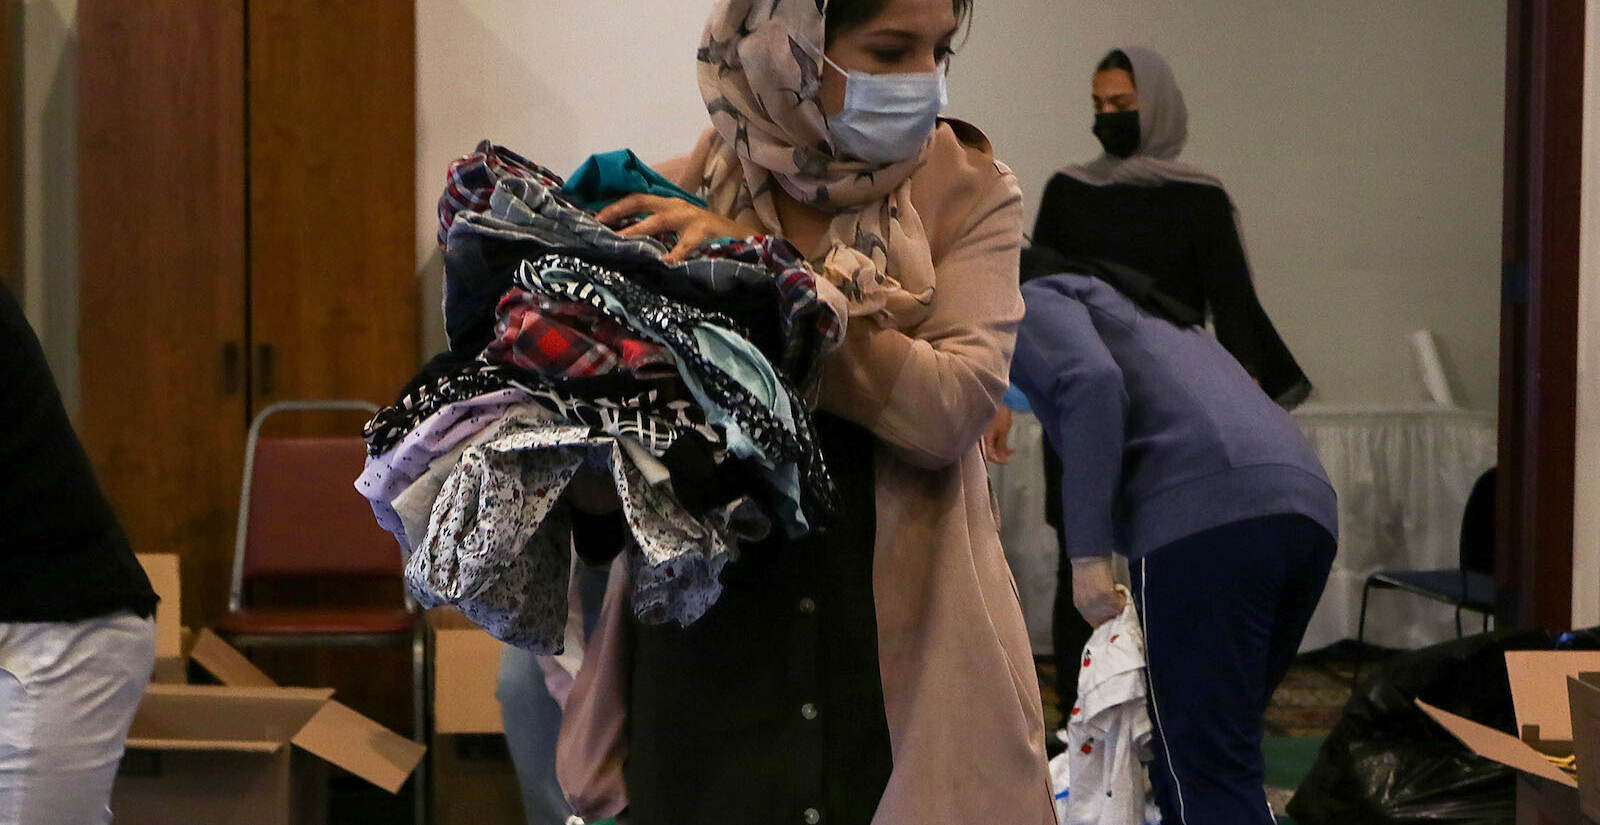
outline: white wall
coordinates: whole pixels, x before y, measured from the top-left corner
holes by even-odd
[[[1577,404],[1577,441],[1575,453],[1575,502],[1573,594],[1573,627],[1600,626],[1600,332],[1594,328],[1600,323],[1600,14],[1591,13],[1587,18],[1586,43],[1581,249],[1580,254],[1580,302]]]
[[[696,85],[694,57],[711,0],[671,0],[672,14],[664,13],[661,0],[537,0],[417,0],[418,223],[417,248],[424,310],[423,353],[445,347],[438,300],[441,266],[436,239],[435,202],[443,186],[446,165],[487,137],[566,176],[591,153],[627,147],[649,162],[686,154],[709,123]]]
[[[22,4],[22,109],[20,145],[23,156],[19,217],[21,223],[24,309],[41,340],[69,411],[76,414],[78,399],[77,316],[77,166],[76,159],[77,73],[76,0],[29,0]]]
[[[1191,112],[1191,140],[1184,158],[1221,176],[1241,211],[1259,290],[1269,313],[1319,391],[1319,402],[1409,402],[1423,398],[1407,335],[1421,326],[1434,329],[1454,374],[1458,403],[1492,411],[1496,398],[1505,21],[1502,0],[1351,0],[1285,3],[1280,0],[1077,0],[979,1],[971,39],[954,62],[950,112],[981,125],[1022,179],[1031,213],[1053,169],[1099,153],[1090,131],[1089,80],[1094,65],[1112,46],[1148,44],[1169,57]]]

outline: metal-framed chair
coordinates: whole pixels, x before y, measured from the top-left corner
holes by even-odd
[[[1469,495],[1462,517],[1458,568],[1439,570],[1382,570],[1369,576],[1363,590],[1357,642],[1364,643],[1368,601],[1372,591],[1387,589],[1397,590],[1455,606],[1456,635],[1462,636],[1462,611],[1468,610],[1482,614],[1484,632],[1488,630],[1496,599],[1493,571],[1494,553],[1494,508],[1496,471],[1492,467],[1478,478]]]
[[[368,504],[351,485],[365,464],[365,442],[358,436],[302,436],[261,438],[262,425],[272,416],[288,412],[349,411],[375,412],[378,407],[366,401],[316,401],[275,402],[261,411],[251,424],[246,444],[228,610],[216,626],[217,632],[241,647],[287,647],[410,646],[412,661],[413,739],[428,745],[428,654],[424,620],[404,587],[402,559],[392,537],[375,524]],[[275,579],[343,583],[355,586],[392,581],[398,592],[392,606],[315,605],[310,607],[257,604],[251,597],[252,583]],[[414,777],[417,825],[428,822],[425,759]]]

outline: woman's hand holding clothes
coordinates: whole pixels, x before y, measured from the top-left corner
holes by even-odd
[[[676,232],[680,240],[664,258],[669,263],[679,263],[703,243],[725,237],[744,238],[761,233],[760,229],[754,229],[680,199],[643,194],[632,194],[612,203],[596,214],[600,222],[611,225],[633,215],[648,214],[647,218],[618,231],[621,235],[631,237],[656,235],[667,232]]]

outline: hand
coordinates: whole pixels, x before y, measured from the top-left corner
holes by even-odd
[[[980,443],[983,455],[989,462],[1005,465],[1016,452],[1008,446],[1008,438],[1013,422],[1011,409],[1001,405]]]
[[[604,515],[615,512],[622,506],[616,491],[614,478],[608,473],[584,469],[578,472],[571,481],[565,493],[565,497],[574,508],[588,515]]]
[[[649,217],[618,231],[621,235],[629,237],[657,235],[666,232],[676,232],[679,237],[678,244],[663,258],[668,264],[677,264],[705,242],[724,237],[744,238],[761,233],[725,217],[695,206],[679,198],[669,198],[644,194],[632,194],[603,208],[596,216],[599,221],[609,225],[633,215],[648,213]]]
[[[1127,599],[1116,587],[1112,555],[1071,560],[1073,603],[1085,620],[1094,628],[1120,616]]]

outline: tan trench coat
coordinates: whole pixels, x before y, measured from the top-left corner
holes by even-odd
[[[924,163],[911,179],[911,197],[929,236],[936,276],[934,304],[927,318],[909,330],[891,329],[858,317],[822,374],[820,406],[869,428],[882,444],[875,458],[878,537],[873,573],[880,665],[894,767],[874,820],[875,825],[937,825],[994,822],[1012,825],[1052,825],[1055,821],[1045,754],[1041,699],[1017,591],[1000,544],[979,438],[993,417],[1002,394],[1023,305],[1017,287],[1022,197],[1013,174],[995,158],[979,130],[956,121],[942,121]],[[567,708],[557,765],[563,786],[581,814],[591,819],[613,815],[626,804],[620,771],[625,752],[626,645],[622,599],[609,597]],[[691,192],[700,185],[708,142],[703,138],[693,155],[660,168]],[[613,575],[612,593],[625,583],[620,567]]]

